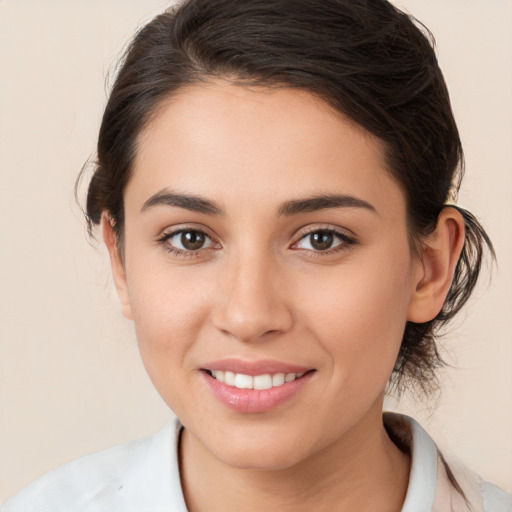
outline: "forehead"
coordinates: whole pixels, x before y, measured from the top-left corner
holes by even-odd
[[[336,192],[361,196],[366,200],[379,203],[386,194],[403,203],[401,190],[385,168],[383,147],[379,140],[315,96],[304,91],[288,88],[273,89],[249,87],[220,82],[199,85],[184,89],[162,104],[158,112],[140,135],[133,173],[126,192],[141,204],[152,194],[165,187],[207,196],[214,196],[220,204],[235,198],[244,201],[261,203],[271,196],[275,200],[285,200],[295,196]]]

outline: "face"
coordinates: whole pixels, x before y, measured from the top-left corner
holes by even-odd
[[[193,87],[170,99],[141,135],[134,170],[125,192],[124,264],[114,263],[114,271],[125,314],[133,319],[144,364],[159,393],[185,426],[188,433],[218,460],[237,467],[280,468],[291,466],[345,441],[353,432],[366,435],[380,423],[383,392],[395,362],[417,284],[418,265],[409,248],[404,193],[386,170],[379,141],[308,93],[291,89],[271,90],[217,83]]]

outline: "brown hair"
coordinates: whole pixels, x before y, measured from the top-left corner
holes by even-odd
[[[316,95],[376,136],[384,143],[388,170],[403,188],[407,197],[409,229],[413,247],[435,228],[438,215],[449,199],[456,196],[463,173],[463,153],[446,86],[435,55],[433,37],[425,27],[384,0],[194,0],[188,0],[158,16],[141,29],[129,46],[122,60],[103,118],[99,135],[95,170],[89,185],[86,210],[89,228],[100,222],[102,212],[107,211],[112,220],[118,241],[122,245],[124,217],[123,195],[137,150],[137,137],[164,101],[185,86],[214,78],[223,78],[241,84],[298,88]],[[486,245],[493,254],[492,244],[478,221],[466,210],[458,208],[466,223],[466,239],[445,304],[435,319],[425,323],[407,323],[391,382],[400,391],[404,385],[404,377],[426,392],[436,383],[435,370],[443,363],[434,339],[466,302],[475,286]]]

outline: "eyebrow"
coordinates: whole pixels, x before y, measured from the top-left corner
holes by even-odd
[[[144,212],[153,207],[162,205],[167,206],[183,208],[195,212],[210,215],[219,215],[223,214],[223,210],[214,202],[200,196],[180,193],[174,193],[166,189],[164,189],[151,196],[144,204],[140,212]]]
[[[377,214],[375,207],[368,202],[350,195],[340,194],[322,194],[306,198],[291,200],[284,203],[279,207],[278,214],[281,216],[292,216],[297,214],[314,212],[320,210],[343,207],[346,208],[362,208]],[[221,207],[216,203],[203,197],[196,195],[172,192],[167,189],[163,189],[150,197],[141,208],[142,213],[153,207],[162,205],[166,206],[183,208],[195,212],[210,215],[220,216],[224,213]]]
[[[323,194],[307,198],[287,201],[280,207],[278,213],[283,216],[287,216],[327,209],[344,207],[345,208],[363,208],[377,214],[375,207],[368,202],[350,195],[340,194]]]

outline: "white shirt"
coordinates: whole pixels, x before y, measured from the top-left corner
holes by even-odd
[[[179,439],[180,426],[177,421],[169,421],[161,431],[156,434],[84,457],[46,474],[14,496],[1,508],[1,512],[187,512],[180,482],[177,451]],[[450,483],[448,479],[434,442],[416,421],[406,416],[386,413],[384,419],[387,429],[403,444],[409,447],[412,462],[408,489],[402,512],[512,512],[512,495],[485,481],[461,466],[451,467],[472,508],[466,502]]]

